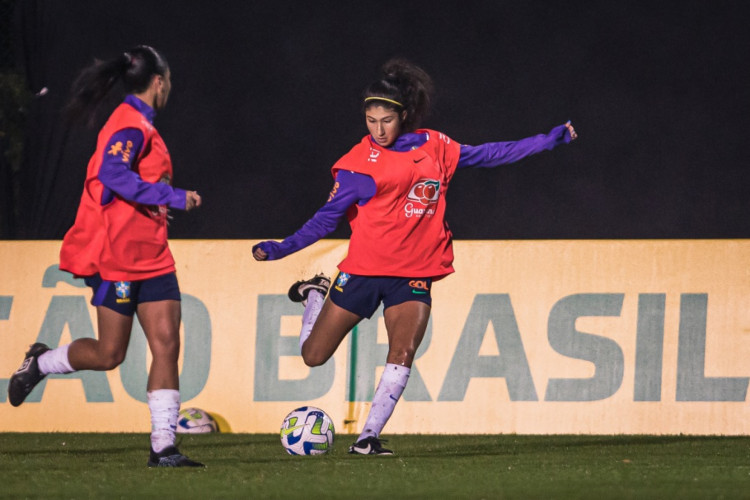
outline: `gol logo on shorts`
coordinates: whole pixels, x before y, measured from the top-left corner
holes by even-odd
[[[413,288],[413,293],[424,293],[430,290],[427,282],[423,280],[411,280],[408,285]]]

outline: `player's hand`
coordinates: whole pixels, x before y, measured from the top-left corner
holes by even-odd
[[[571,141],[577,139],[578,135],[575,130],[570,120],[565,123],[565,125],[570,135],[571,139]]]
[[[186,212],[194,208],[200,207],[202,203],[202,199],[200,195],[195,191],[186,191]]]
[[[257,244],[253,246],[253,257],[258,261],[262,261],[267,260],[268,256],[268,254],[259,246],[262,244]]]

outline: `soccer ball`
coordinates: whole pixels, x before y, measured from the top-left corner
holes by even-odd
[[[314,455],[323,454],[329,451],[333,445],[335,430],[331,418],[321,409],[310,406],[304,406],[296,409],[287,415],[282,424],[280,435],[282,445],[290,455]]]
[[[179,412],[176,433],[207,433],[218,432],[218,426],[214,418],[207,412],[198,408],[185,408]]]

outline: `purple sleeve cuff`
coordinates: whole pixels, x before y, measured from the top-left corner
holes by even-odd
[[[137,157],[143,145],[143,134],[139,129],[128,128],[116,132],[107,143],[99,171],[98,178],[106,188],[103,193],[101,203],[106,204],[113,200],[115,193],[127,200],[146,205],[166,205],[178,209],[185,209],[186,203],[186,194],[184,190],[178,190],[163,182],[152,183],[144,181],[137,173],[132,170],[133,163]]]
[[[282,242],[270,241],[265,241],[255,245],[252,249],[261,248],[268,256],[268,260],[277,260],[302,249],[314,243],[334,231],[350,207],[355,204],[364,204],[375,194],[375,183],[369,176],[347,171],[341,171],[337,173],[336,179],[338,186],[332,191],[326,204],[294,234],[286,238]]]
[[[546,150],[550,150],[559,145],[569,143],[571,139],[569,132],[564,124],[553,128],[548,134],[541,134],[522,139],[518,141],[488,143],[477,146],[461,145],[458,168],[471,167],[477,167],[482,168],[493,167],[518,161],[526,157]]]
[[[173,194],[170,201],[166,203],[169,207],[174,208],[180,210],[186,210],[186,202],[187,194],[185,190],[178,188],[173,188]]]

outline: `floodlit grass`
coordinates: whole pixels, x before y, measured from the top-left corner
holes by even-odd
[[[206,469],[150,469],[146,467],[149,442],[146,434],[0,433],[0,497],[5,498],[321,498],[429,498],[433,499],[472,498],[616,499],[621,498],[750,498],[750,437],[644,436],[563,436],[391,435],[386,445],[396,452],[395,457],[351,456],[346,451],[355,436],[337,435],[334,450],[324,456],[294,457],[283,451],[277,435],[258,434],[181,435],[180,449],[190,457],[207,464]]]

